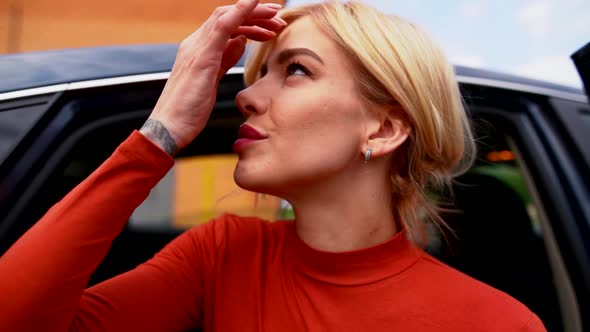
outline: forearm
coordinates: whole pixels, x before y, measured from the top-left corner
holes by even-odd
[[[43,326],[46,331],[66,328],[91,275],[107,252],[113,239],[117,236],[134,210],[147,196],[151,188],[162,178],[172,165],[173,161],[135,132],[102,166],[57,204],[0,259],[0,330],[14,331]]]

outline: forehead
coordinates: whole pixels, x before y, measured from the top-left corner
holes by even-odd
[[[273,59],[273,55],[282,50],[292,48],[308,48],[316,53],[325,60],[326,56],[332,57],[337,55],[334,53],[340,53],[334,41],[309,17],[302,17],[289,24],[278,36],[272,46],[269,53],[269,58]]]

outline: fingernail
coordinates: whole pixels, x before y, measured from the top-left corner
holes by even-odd
[[[274,21],[275,20],[283,25],[287,25],[288,23],[286,21],[279,17],[274,17]]]
[[[275,9],[281,9],[282,7],[282,5],[275,3],[265,3],[262,5]]]

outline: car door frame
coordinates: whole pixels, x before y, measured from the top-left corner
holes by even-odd
[[[552,120],[555,110],[548,101],[548,96],[499,88],[463,85],[467,92],[467,101],[477,112],[473,115],[483,117],[496,125],[502,126],[514,139],[526,173],[527,184],[541,209],[546,234],[544,239],[547,247],[553,251],[558,250],[559,255],[551,266],[565,272],[567,281],[560,297],[564,327],[569,331],[581,331],[585,327],[590,326],[590,320],[580,313],[588,312],[590,296],[588,278],[590,271],[590,257],[585,249],[584,238],[588,239],[588,226],[589,219],[585,214],[577,213],[585,198],[585,194],[573,180],[578,176],[584,176],[579,172],[584,167],[577,161],[566,153],[576,147],[567,146]]]

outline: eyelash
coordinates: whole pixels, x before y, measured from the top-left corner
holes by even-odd
[[[294,75],[296,75],[292,73],[296,71],[296,70],[300,70],[307,76],[311,76],[311,74],[308,69],[299,62],[297,60],[293,60],[287,65],[286,70],[286,77]]]

